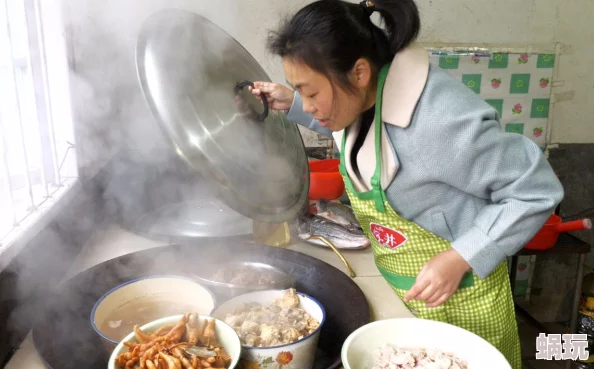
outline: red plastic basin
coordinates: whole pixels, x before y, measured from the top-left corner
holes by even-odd
[[[316,200],[323,199],[330,200],[335,200],[339,198],[343,195],[345,189],[343,180],[339,170],[340,159],[327,159],[325,160],[321,160],[309,161],[310,177],[309,200]]]

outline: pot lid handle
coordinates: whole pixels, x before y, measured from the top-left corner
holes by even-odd
[[[263,122],[268,115],[269,111],[269,107],[267,99],[264,94],[260,94],[260,97],[262,101],[264,107],[264,111],[258,116],[258,120]],[[245,81],[241,82],[238,82],[236,85],[234,89],[235,95],[236,95],[240,92],[243,87],[248,86],[254,88],[254,83],[249,81]]]

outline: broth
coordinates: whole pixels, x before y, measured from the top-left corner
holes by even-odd
[[[182,315],[188,311],[194,311],[195,307],[190,304],[185,304],[174,301],[173,297],[170,298],[156,297],[152,299],[144,299],[133,301],[118,308],[109,314],[99,328],[101,333],[113,340],[120,342],[127,335],[133,331],[135,325],[141,326],[150,322],[163,318],[176,315]]]

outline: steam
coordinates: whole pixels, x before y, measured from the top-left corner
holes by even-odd
[[[65,33],[68,45],[73,112],[76,134],[77,160],[81,169],[83,191],[51,225],[45,229],[11,267],[10,287],[16,297],[26,302],[16,307],[8,319],[9,329],[23,331],[36,317],[36,313],[44,307],[43,298],[50,296],[91,234],[100,230],[104,223],[114,222],[132,230],[141,217],[165,205],[216,201],[234,218],[240,217],[214,197],[216,192],[208,184],[209,173],[192,170],[176,153],[174,145],[146,104],[138,81],[135,60],[136,38],[142,24],[159,6],[156,1],[140,2],[114,2],[70,1],[64,6],[69,18]],[[204,33],[199,43],[185,50],[194,61],[204,59],[204,63],[186,63],[197,68],[187,73],[180,69],[168,70],[175,79],[195,94],[186,100],[167,89],[161,91],[168,103],[189,104],[196,114],[178,115],[176,119],[191,120],[207,125],[214,122],[200,122],[204,111],[211,109],[220,113],[219,124],[233,127],[232,134],[222,132],[213,141],[197,128],[194,133],[202,140],[197,144],[220,156],[211,158],[227,177],[245,184],[241,191],[251,202],[269,206],[289,193],[295,194],[299,191],[298,181],[282,181],[288,174],[297,178],[305,173],[294,173],[293,163],[279,155],[270,155],[288,150],[282,129],[253,119],[263,107],[244,90],[244,110],[234,104],[227,89],[232,81],[238,82],[242,74],[265,76],[257,63],[238,64],[236,42]],[[149,275],[176,268],[180,255],[170,254],[159,260],[138,259],[136,263],[117,266],[110,275],[97,276],[99,280],[88,279],[89,285],[111,288],[140,274]],[[194,2],[192,7],[203,7],[198,13],[203,14],[231,34],[237,19],[237,3],[222,0],[215,8],[207,2]],[[264,129],[277,138],[262,146],[254,143],[261,142]],[[72,312],[81,310],[82,299],[65,303]],[[262,188],[248,188],[262,179],[266,178]],[[172,41],[182,43],[185,39],[165,34]],[[218,51],[204,58],[206,48]],[[80,290],[80,298],[89,292]],[[65,330],[72,322],[63,322]],[[295,158],[303,163],[307,158]]]

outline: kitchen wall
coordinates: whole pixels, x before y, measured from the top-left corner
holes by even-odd
[[[555,107],[552,142],[567,143],[594,143],[594,135],[590,120],[594,107],[590,103],[594,89],[594,76],[591,72],[587,62],[594,56],[594,51],[590,46],[594,40],[594,31],[588,19],[594,10],[594,3],[584,0],[571,0],[567,1],[553,0],[529,1],[491,1],[485,0],[448,2],[447,6],[442,2],[424,0],[421,4],[425,25],[422,40],[432,43],[481,43],[523,47],[532,45],[534,49],[556,43],[563,45],[558,78],[553,88],[553,92],[558,102]]]

